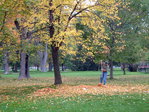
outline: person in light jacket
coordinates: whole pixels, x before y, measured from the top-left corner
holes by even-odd
[[[102,73],[100,77],[100,83],[97,85],[99,86],[103,85],[101,84],[106,85],[107,78],[108,72],[108,63],[106,62],[101,61],[101,69]]]

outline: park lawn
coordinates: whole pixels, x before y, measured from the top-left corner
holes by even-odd
[[[51,72],[45,73],[35,72],[31,72],[31,74],[32,78],[28,80],[17,80],[17,78],[18,74],[16,74],[2,75],[2,78],[0,78],[0,112],[148,112],[149,110],[149,91],[144,92],[140,93],[124,93],[126,94],[116,93],[111,95],[105,94],[100,94],[96,95],[90,94],[85,94],[81,95],[71,96],[64,97],[63,95],[61,96],[54,96],[51,94],[47,95],[39,96],[34,97],[33,93],[39,90],[47,88],[57,89],[57,87],[53,85],[53,73]],[[99,74],[101,74],[97,71],[76,72],[72,72],[68,71],[70,72],[62,72],[62,74],[64,85],[76,86],[81,85],[95,86],[98,84],[99,78]],[[109,80],[108,78],[108,86],[124,86],[141,87],[145,86],[148,87],[149,83],[149,75],[147,74],[142,73],[138,73],[123,75],[122,76],[121,71],[115,71],[115,75],[114,73],[115,79],[113,80]]]
[[[0,106],[1,112],[148,112],[149,110],[149,95],[147,94],[129,94],[125,95],[115,95],[111,96],[101,95],[87,95],[72,97],[66,97],[68,98],[60,97],[45,98],[27,99],[21,99],[6,101],[0,104]]]
[[[79,76],[84,77],[88,76],[91,77],[95,77],[93,76],[98,77],[101,73],[101,71],[61,71],[61,75],[64,76],[75,77]],[[54,73],[52,72],[46,72],[34,71],[30,71],[31,78],[32,77],[53,77],[54,75]],[[126,71],[126,75],[149,75],[149,73],[137,72],[132,72]],[[11,72],[10,74],[6,75],[1,75],[1,77],[8,77],[17,78],[19,75],[19,73],[15,73]],[[115,75],[113,76],[118,76],[123,75],[123,74],[122,70],[118,69],[115,69],[113,74]],[[2,74],[2,71],[0,71],[0,74]]]

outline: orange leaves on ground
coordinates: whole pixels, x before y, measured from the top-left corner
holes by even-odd
[[[38,90],[31,95],[32,97],[37,96],[61,96],[66,97],[78,95],[89,94],[95,95],[102,94],[113,95],[118,94],[135,93],[149,93],[149,86],[142,85],[132,86],[128,85],[130,86],[121,86],[113,85],[99,86],[83,85],[74,86],[62,85],[63,86],[58,86],[57,89],[49,88],[45,88]]]

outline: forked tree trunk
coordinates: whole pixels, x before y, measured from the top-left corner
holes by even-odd
[[[20,69],[20,74],[18,79],[26,79],[30,78],[29,69],[29,56],[25,53],[21,52],[20,55],[20,66],[21,64]]]
[[[9,74],[9,61],[8,56],[9,58],[8,53],[9,52],[5,52],[4,55],[4,74]]]
[[[58,51],[59,53],[59,48],[57,47],[53,47],[52,45],[51,49],[52,47],[52,56],[54,68],[54,72],[55,80],[54,84],[57,85],[58,84],[62,84],[62,80],[59,67],[59,56]]]
[[[21,50],[20,53],[20,74],[18,78],[19,79],[25,79],[28,78],[26,79],[30,78],[29,69],[29,55],[26,54],[28,53],[26,53]],[[22,50],[24,46],[23,45],[23,41],[29,38],[30,38],[31,35],[30,32],[27,32],[27,29],[23,27],[20,26],[18,21],[16,21],[18,20],[14,21],[16,28],[21,32],[20,35],[21,46]]]

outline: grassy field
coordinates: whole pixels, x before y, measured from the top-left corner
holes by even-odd
[[[60,75],[65,76],[74,76],[72,77],[77,76],[83,76],[84,77],[89,76],[93,77],[93,76],[97,77],[102,73],[99,71],[72,71],[74,72],[70,71],[65,71],[60,73],[62,74]],[[47,72],[43,73],[45,72],[34,71],[30,71],[31,78],[32,77],[53,77],[53,72]],[[126,72],[126,75],[149,75],[149,73],[134,72]],[[17,78],[19,74],[20,73],[11,73],[7,75],[3,75],[2,77],[10,77]],[[114,76],[119,76],[123,75],[123,72],[120,70],[118,69],[114,71]],[[2,74],[2,70],[0,73]]]
[[[134,72],[132,73],[127,71],[127,75],[122,75],[122,71],[116,70],[114,73],[114,80],[108,80],[107,86],[106,88],[102,87],[95,86],[98,84],[100,72],[98,71],[87,71],[73,72],[69,71],[65,72],[62,72],[63,84],[60,88],[53,85],[53,72],[44,73],[33,71],[31,73],[31,79],[27,80],[17,80],[18,73],[12,73],[8,75],[1,75],[0,82],[0,112],[149,112],[149,74],[145,73]],[[83,91],[87,90],[92,92],[87,93],[71,95],[71,90],[73,91],[75,90],[81,93]],[[125,91],[131,87],[131,92],[120,92],[122,88]],[[36,96],[35,92],[42,92],[42,96]],[[57,92],[55,92],[48,94],[51,90],[60,92],[58,97]],[[120,89],[116,92],[111,92],[111,94],[107,94],[108,92],[116,90],[116,89]],[[92,93],[93,89],[97,89],[96,94]]]

